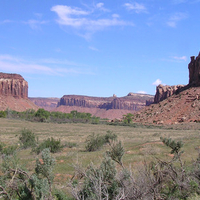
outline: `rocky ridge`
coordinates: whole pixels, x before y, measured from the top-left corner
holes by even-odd
[[[157,86],[156,89],[156,93],[154,99],[154,103],[160,103],[158,102],[162,101],[167,98],[175,94],[180,93],[178,92],[186,86],[184,85],[173,85],[175,86],[163,85],[161,84]]]
[[[157,86],[156,93],[154,100],[154,104],[148,106],[136,114],[135,115],[133,121],[138,122],[145,123],[168,124],[174,124],[184,122],[200,122],[200,115],[199,113],[200,107],[200,54],[196,58],[192,55],[191,60],[188,66],[189,72],[189,83],[186,85],[169,86],[165,86],[161,85]]]
[[[189,64],[188,63],[189,75],[189,81],[188,85],[176,85],[172,86],[166,85],[158,85],[156,89],[156,93],[154,99],[154,103],[158,103],[171,96],[175,94],[177,94],[184,90],[185,90],[191,87],[196,87],[200,86],[200,51],[198,55],[195,59],[195,56],[191,56],[191,60]]]

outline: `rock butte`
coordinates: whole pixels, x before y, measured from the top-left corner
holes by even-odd
[[[17,74],[9,74],[0,72],[0,110],[12,109],[13,110],[20,111],[24,111],[28,109],[33,109],[35,110],[39,108],[28,99],[28,82],[24,80],[24,79],[21,75]]]

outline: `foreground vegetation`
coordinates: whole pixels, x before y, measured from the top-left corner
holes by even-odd
[[[0,124],[1,128],[0,135],[2,159],[0,193],[5,199],[99,199],[199,199],[199,181],[200,167],[198,150],[200,142],[200,127],[194,130],[179,130],[184,127],[169,127],[160,129],[150,127],[110,126],[103,124],[94,124],[72,123],[68,124],[40,123],[15,120],[1,119]],[[15,187],[16,183],[20,188]],[[162,141],[159,139],[163,137]]]

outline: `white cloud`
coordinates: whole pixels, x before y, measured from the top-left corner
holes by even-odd
[[[84,30],[92,32],[94,32],[98,30],[101,30],[107,27],[116,26],[122,26],[133,25],[133,23],[124,21],[117,18],[116,19],[116,15],[111,18],[93,19],[92,18],[92,13],[82,10],[79,8],[73,8],[69,6],[60,5],[56,5],[51,8],[51,11],[55,12],[58,16],[57,23],[61,25],[66,26],[72,27],[80,30]],[[103,4],[99,4],[99,7],[103,6],[101,5]]]
[[[136,93],[143,94],[148,94],[144,91],[139,91]]]
[[[151,84],[157,86],[158,86],[158,85],[162,83],[163,82],[159,79],[156,80],[156,81]]]
[[[100,10],[104,12],[109,12],[110,10],[105,8],[104,5],[105,4],[101,2],[96,4],[96,8],[98,8]]]
[[[49,22],[42,20],[44,21],[34,20],[29,20],[26,22],[24,22],[24,24],[28,24],[32,29],[37,30],[35,29],[40,29],[40,25],[48,23]]]
[[[181,61],[187,61],[187,57],[185,56],[183,56],[179,57],[176,56],[172,57],[176,60]]]
[[[121,17],[117,14],[113,14],[112,17],[115,18],[119,18]]]
[[[62,76],[66,74],[94,74],[88,70],[82,65],[78,64],[65,60],[47,59],[43,59],[39,61],[35,62],[28,61],[20,58],[9,55],[0,55],[0,70],[2,71],[14,73],[21,73],[40,74]],[[64,65],[65,67],[61,66]],[[53,66],[57,65],[56,66],[56,67]],[[80,68],[85,68],[83,69]]]
[[[100,51],[98,49],[92,46],[89,46],[89,50],[90,49],[94,51]]]
[[[167,22],[167,25],[173,28],[175,28],[176,27],[178,22],[183,20],[189,17],[188,16],[186,13],[184,13],[178,12],[180,13],[176,13],[172,15],[171,16]]]
[[[146,13],[147,11],[146,7],[142,4],[136,3],[138,2],[133,2],[135,3],[125,3],[124,6],[125,6],[127,10],[133,10],[137,13]]]
[[[11,20],[2,20],[4,21],[0,21],[0,24],[5,24],[14,22]]]

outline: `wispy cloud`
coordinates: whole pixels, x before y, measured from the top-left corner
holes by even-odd
[[[4,24],[11,23],[14,21],[10,20],[6,19],[7,20],[0,21],[0,24]]]
[[[84,65],[76,64],[76,63],[65,60],[47,59],[43,59],[36,62],[32,62],[16,57],[9,55],[0,55],[0,70],[2,71],[16,73],[20,73],[41,74],[61,76],[62,76],[66,74],[93,74],[90,70],[86,69]],[[64,65],[65,67],[62,66]]]
[[[157,86],[158,86],[158,85],[162,83],[163,82],[159,79],[156,80],[156,81],[151,84]]]
[[[104,3],[101,2],[96,4],[96,8],[104,12],[110,12],[110,10],[104,7]]]
[[[174,56],[173,59],[180,61],[187,61],[187,57],[185,56],[177,57],[179,56]]]
[[[124,6],[125,6],[127,10],[132,10],[139,14],[140,13],[147,13],[147,8],[142,4],[135,2],[133,3],[125,3]]]
[[[179,12],[177,13],[176,13],[170,16],[169,20],[167,21],[167,25],[173,28],[175,28],[176,27],[178,22],[183,20],[187,18],[188,18],[188,14],[180,12]]]
[[[49,21],[39,20],[29,20],[22,23],[29,25],[32,29],[37,30],[35,29],[40,29],[40,26],[44,24],[47,24],[48,22]]]
[[[92,46],[89,46],[89,50],[90,49],[94,51],[98,51],[100,50]]]
[[[56,5],[51,8],[51,11],[55,12],[58,16],[58,18],[56,21],[58,24],[63,26],[75,28],[75,29],[80,31],[84,31],[87,33],[83,33],[89,35],[99,30],[102,30],[107,27],[118,26],[131,26],[135,25],[131,22],[120,20],[118,15],[114,15],[110,18],[100,18],[96,19],[92,14],[94,14],[92,12],[83,10],[77,7],[73,8],[69,6],[61,5]],[[103,9],[103,3],[98,3],[100,4],[97,4],[99,8]],[[82,36],[82,33],[78,34]]]

